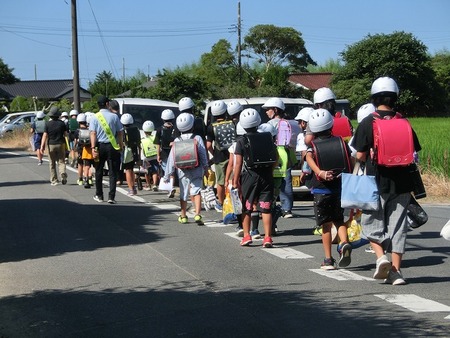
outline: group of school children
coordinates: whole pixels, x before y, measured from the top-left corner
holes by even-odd
[[[373,124],[376,119],[388,120],[403,118],[393,110],[400,91],[394,79],[382,76],[374,81],[371,88],[371,103],[362,106],[358,112],[358,128],[354,131],[349,119],[335,111],[335,94],[328,88],[321,88],[314,93],[314,108],[303,108],[295,118],[296,125],[284,118],[284,104],[280,98],[271,98],[263,106],[269,119],[268,123],[262,124],[259,112],[250,108],[242,110],[238,102],[234,101],[227,105],[221,100],[213,102],[211,111],[214,121],[206,129],[206,147],[203,139],[194,129],[194,116],[189,112],[182,112],[175,122],[181,135],[173,144],[183,143],[170,149],[168,165],[163,178],[167,183],[176,169],[180,179],[180,189],[181,213],[178,219],[179,223],[187,223],[186,204],[189,195],[195,207],[195,223],[202,224],[200,192],[203,184],[202,177],[208,173],[208,150],[211,154],[215,165],[218,207],[222,206],[227,190],[237,189],[242,203],[242,215],[237,215],[242,246],[249,246],[255,238],[255,225],[261,217],[264,230],[263,247],[271,249],[276,231],[275,227],[278,210],[275,201],[293,162],[292,150],[299,152],[304,163],[304,177],[314,197],[314,208],[316,223],[321,229],[322,243],[325,257],[321,265],[322,270],[331,270],[346,267],[351,264],[352,245],[349,241],[341,200],[342,184],[341,177],[343,173],[352,173],[355,161],[359,162],[369,175],[375,175],[380,196],[378,210],[362,210],[361,223],[364,235],[368,240],[377,258],[373,278],[394,285],[406,284],[401,268],[408,228],[407,209],[412,199],[413,183],[410,178],[411,167],[414,163],[412,152],[416,153],[421,149],[416,135],[408,123],[411,132],[399,130],[394,139],[383,140],[383,147],[395,148],[411,135],[406,142],[412,145],[411,155],[403,164],[386,164],[381,161],[381,152],[373,136]],[[335,260],[332,253],[332,228],[337,228],[337,250],[339,257]],[[196,160],[183,168],[183,155],[195,153]],[[228,131],[232,126],[235,130],[231,137]],[[189,143],[196,150],[188,151]]]
[[[265,249],[273,247],[273,237],[276,233],[276,222],[282,213],[275,200],[291,178],[290,171],[296,161],[296,153],[301,155],[303,180],[311,190],[314,197],[314,210],[317,227],[321,228],[322,243],[325,257],[320,267],[326,271],[350,265],[351,261],[352,246],[348,239],[344,210],[341,206],[341,174],[352,173],[355,160],[361,163],[366,169],[367,173],[376,177],[380,196],[380,207],[377,211],[362,210],[361,223],[364,236],[368,239],[377,258],[374,277],[393,285],[407,284],[401,272],[401,262],[405,250],[406,234],[408,230],[406,210],[411,200],[412,183],[409,177],[410,168],[406,165],[400,166],[387,166],[377,162],[372,128],[373,120],[397,118],[394,108],[399,92],[396,82],[390,77],[381,77],[374,81],[371,90],[371,103],[361,107],[358,112],[358,127],[355,132],[348,118],[335,112],[335,94],[328,88],[320,88],[314,94],[314,107],[304,107],[292,121],[284,115],[285,104],[278,98],[271,98],[262,106],[270,120],[262,124],[259,112],[251,108],[244,109],[236,100],[226,104],[221,99],[211,104],[212,123],[205,128],[204,123],[194,116],[194,102],[188,96],[179,101],[180,115],[175,119],[174,112],[168,109],[162,112],[163,126],[156,131],[153,121],[145,121],[142,127],[145,136],[142,140],[130,114],[123,114],[120,119],[124,127],[125,146],[122,161],[130,195],[136,195],[134,165],[142,159],[145,171],[146,189],[157,191],[159,179],[166,183],[173,182],[174,176],[178,177],[181,211],[177,221],[182,224],[188,224],[187,203],[190,198],[195,209],[194,223],[203,226],[201,192],[212,163],[215,167],[216,199],[215,209],[221,212],[228,191],[237,191],[242,205],[242,214],[235,215],[238,223],[238,235],[242,237],[240,246],[249,246],[257,238],[261,238],[258,229],[258,221],[262,219],[264,232],[262,245]],[[79,114],[76,118],[79,124],[74,138],[81,154],[78,161],[79,181],[87,188],[93,183],[91,170],[93,159],[85,143],[88,120],[85,114]],[[334,260],[332,252],[332,228],[337,229],[339,260]],[[412,128],[414,151],[419,151],[421,147]],[[387,140],[387,147],[393,146],[398,140]],[[171,189],[168,197],[173,197],[175,190]]]

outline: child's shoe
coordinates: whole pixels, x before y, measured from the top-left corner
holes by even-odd
[[[247,246],[251,244],[252,244],[252,239],[251,235],[246,235],[248,236],[244,236],[240,243],[241,246]]]
[[[321,265],[321,269],[326,270],[335,270],[336,268],[336,262],[332,257],[330,258],[325,258],[323,263]]]
[[[178,222],[182,224],[186,224],[188,221],[188,217],[186,216],[182,216],[180,215],[178,219]]]
[[[263,247],[266,248],[272,248],[273,246],[273,242],[271,237],[265,237],[263,241]]]
[[[205,224],[204,223],[202,220],[202,216],[200,215],[195,215],[194,220],[197,224],[197,225],[201,226]]]
[[[347,267],[351,262],[351,257],[352,247],[348,242],[344,242],[338,245],[338,251],[340,255],[339,261],[338,264],[339,267]]]

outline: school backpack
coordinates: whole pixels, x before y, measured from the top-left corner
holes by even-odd
[[[277,130],[277,146],[287,146],[295,149],[297,141],[298,136],[301,131],[297,121],[294,120],[280,119],[278,123]]]
[[[350,123],[347,117],[343,116],[342,116],[340,112],[337,112],[334,117],[333,125],[332,130],[332,135],[336,136],[340,136],[347,142],[351,139],[352,135],[352,131]]]
[[[170,143],[174,141],[174,127],[169,127],[163,126],[161,129],[161,139],[160,137],[161,143],[161,147],[163,150],[170,151],[171,147]]]
[[[91,142],[90,141],[90,130],[88,129],[79,129],[78,134],[78,144],[82,146],[89,146]]]
[[[223,121],[219,122],[212,123],[214,133],[215,141],[215,146],[219,151],[227,150],[232,144],[235,140],[236,136],[235,129],[235,125],[233,121]]]
[[[243,157],[244,161],[244,165],[249,169],[254,169],[268,167],[272,167],[277,159],[277,150],[272,137],[271,133],[267,132],[261,133],[248,133],[244,135],[244,155]]]
[[[155,144],[154,143],[154,136],[148,136],[142,139],[141,140],[141,147],[145,158],[156,158],[158,151],[157,153],[157,148]]]
[[[322,170],[329,171],[333,171],[335,177],[336,176],[342,173],[352,173],[352,166],[346,144],[342,137],[338,136],[333,136],[329,138],[321,138],[315,139],[311,142],[315,155],[315,161],[318,167]]]
[[[179,169],[192,169],[198,167],[199,163],[197,141],[198,140],[194,139],[195,135],[193,133],[189,139],[183,139],[180,137],[177,139],[180,141],[173,143],[173,150],[174,166]]]
[[[69,132],[73,133],[79,128],[79,124],[76,119],[77,118],[73,119],[75,118],[70,118],[69,121]]]
[[[123,128],[126,136],[126,145],[131,148],[136,148],[140,146],[141,137],[140,132],[138,128],[134,126],[130,127]]]
[[[408,120],[403,118],[401,114],[397,113],[394,117],[386,116],[383,119],[376,111],[373,114],[374,119],[373,124],[373,136],[374,144],[372,160],[379,165],[388,167],[401,166],[407,166],[414,162],[414,145],[412,128]]]
[[[45,131],[45,121],[43,120],[36,120],[35,125],[35,133],[40,134],[44,133]]]

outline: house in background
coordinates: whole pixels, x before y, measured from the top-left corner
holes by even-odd
[[[52,101],[58,101],[65,98],[72,102],[74,97],[73,90],[73,82],[72,78],[67,80],[41,80],[19,81],[13,84],[0,84],[0,100],[8,101],[8,102],[12,101],[15,97],[20,96],[28,98],[31,97],[37,97],[38,99]],[[92,95],[85,89],[80,87],[80,102],[90,101]]]
[[[313,92],[322,87],[330,87],[331,78],[333,73],[325,72],[322,73],[296,73],[289,75],[288,81],[298,87],[300,87]]]

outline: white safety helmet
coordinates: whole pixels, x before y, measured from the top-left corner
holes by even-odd
[[[120,121],[122,124],[123,125],[132,125],[134,122],[134,120],[131,114],[127,113],[126,113],[121,116]]]
[[[70,116],[77,116],[79,114],[77,110],[73,109],[75,110],[71,110],[70,112]]]
[[[240,122],[238,122],[236,126],[236,134],[239,135],[244,135],[246,132],[242,126]]]
[[[322,88],[317,89],[314,94],[313,100],[314,104],[322,103],[329,100],[336,99],[336,97],[332,90],[331,89],[326,87],[322,87]]]
[[[233,116],[241,112],[242,112],[243,108],[241,104],[237,101],[232,101],[227,104],[227,110],[229,115],[232,116]]]
[[[161,115],[161,119],[165,121],[175,119],[175,115],[173,111],[170,109],[166,109],[162,111]]]
[[[227,105],[221,100],[216,100],[218,101],[214,101],[211,106],[211,114],[214,116],[219,116],[225,114],[227,110]]]
[[[194,107],[195,105],[192,99],[188,97],[183,97],[183,98],[179,100],[179,110],[182,112],[186,110],[188,110]]]
[[[245,129],[256,127],[258,127],[261,123],[261,118],[259,112],[252,108],[248,108],[246,109],[245,109],[241,112],[239,120],[241,124],[241,126]]]
[[[334,120],[333,121],[333,116],[330,114],[328,110],[320,108],[313,111],[314,112],[310,115],[308,124],[311,131],[311,132],[315,133],[324,131],[332,128]]]
[[[283,101],[280,98],[276,97],[272,97],[274,98],[269,98],[266,102],[262,107],[262,108],[266,109],[275,107],[283,111],[285,110],[285,105]]]
[[[394,93],[398,96],[399,92],[399,89],[396,82],[392,78],[388,77],[380,77],[373,82],[371,89],[371,94],[372,96],[380,93],[387,92]]]
[[[268,123],[264,123],[259,126],[257,131],[261,133],[263,132],[267,132],[271,133],[272,137],[273,137],[277,135],[277,130],[272,124]]]
[[[94,114],[95,116],[95,114],[91,112],[87,112],[85,113],[86,117],[86,123],[89,124],[93,116]]]
[[[149,133],[154,131],[155,129],[154,123],[152,121],[148,120],[144,122],[142,128],[143,131]]]
[[[192,129],[194,124],[194,121],[195,119],[193,115],[189,113],[182,113],[177,117],[176,121],[176,125],[179,131],[182,132],[186,132]]]
[[[45,117],[45,113],[42,111],[38,111],[36,114],[36,118],[39,119],[43,119]]]
[[[77,122],[86,122],[86,115],[83,113],[79,113],[81,114],[78,114],[77,119],[76,117]]]
[[[62,112],[60,116],[61,117],[68,117],[69,116],[67,112]]]
[[[310,121],[309,120],[310,115],[314,112],[314,108],[310,107],[305,107],[300,110],[295,118],[295,120],[302,120],[306,122]]]
[[[363,105],[358,109],[357,114],[357,122],[359,123],[367,116],[376,111],[376,107],[371,103],[368,103]]]

